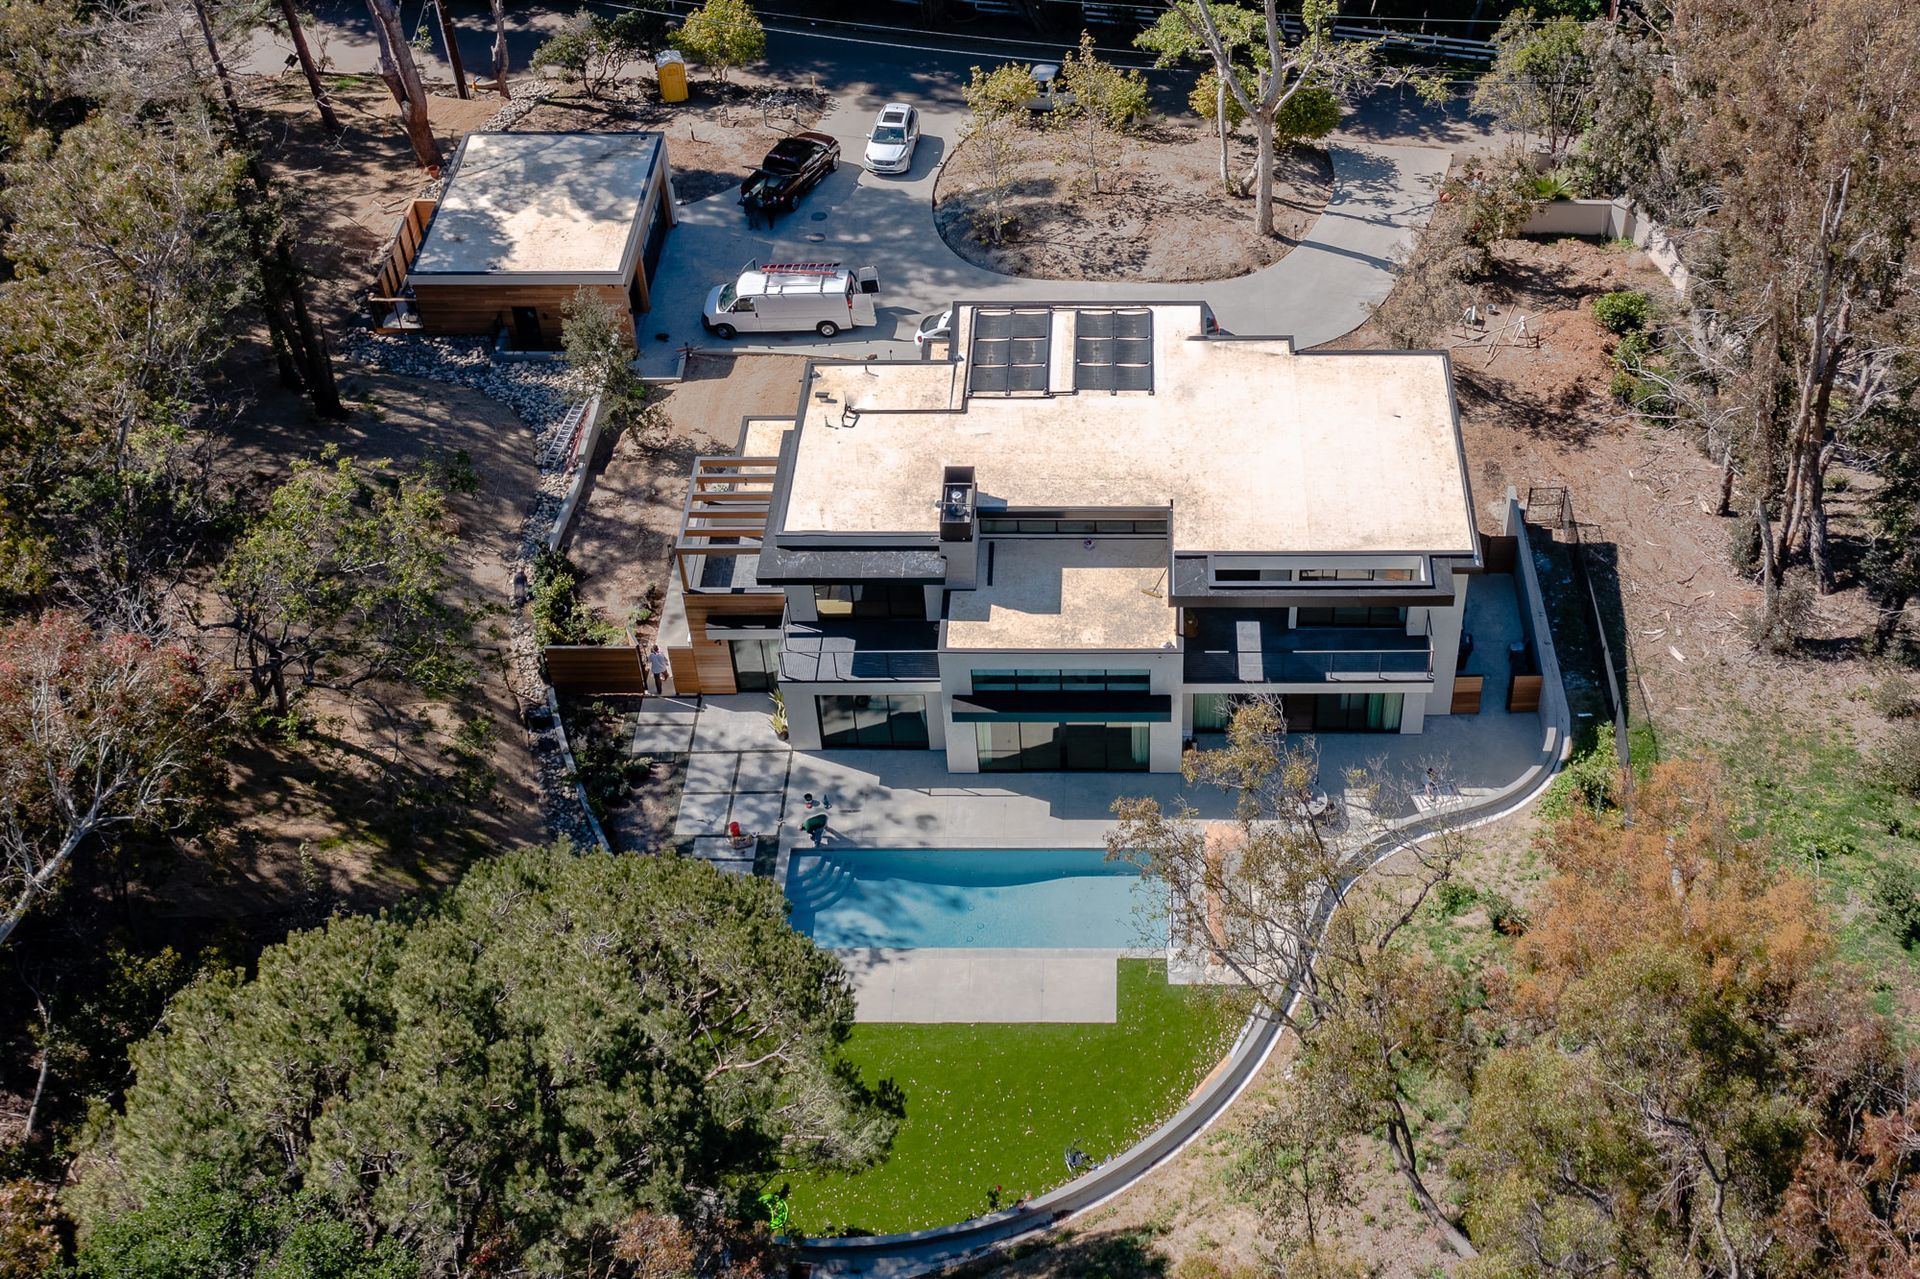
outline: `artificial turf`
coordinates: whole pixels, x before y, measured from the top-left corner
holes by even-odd
[[[787,1178],[793,1227],[806,1234],[889,1233],[948,1224],[1044,1191],[1069,1179],[1064,1152],[1075,1147],[1097,1162],[1119,1153],[1174,1112],[1230,1046],[1245,1012],[1242,1002],[1214,988],[1168,986],[1161,960],[1120,960],[1117,975],[1117,1021],[1113,1024],[878,1024],[857,1026],[846,1051],[869,1083],[890,1078],[904,1096],[905,1116],[886,1162],[853,1175],[797,1175]]]

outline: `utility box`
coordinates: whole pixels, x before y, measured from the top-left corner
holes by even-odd
[[[681,55],[676,50],[662,50],[656,57],[656,72],[661,100],[666,103],[684,102],[688,96],[688,88],[686,67]]]

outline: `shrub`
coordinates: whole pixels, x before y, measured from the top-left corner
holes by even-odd
[[[1874,901],[1878,914],[1904,947],[1911,948],[1920,940],[1920,870],[1909,864],[1902,862],[1883,866],[1875,880]]]
[[[1508,936],[1516,936],[1526,931],[1529,922],[1524,909],[1503,894],[1491,892],[1483,895],[1482,900],[1487,910],[1491,927],[1498,933]]]
[[[1771,610],[1764,603],[1750,612],[1748,620],[1748,637],[1757,647],[1778,654],[1791,652],[1810,627],[1815,615],[1815,594],[1809,575],[1804,572],[1790,572],[1779,582]]]
[[[1895,672],[1886,676],[1870,690],[1868,700],[1873,710],[1882,717],[1892,720],[1903,719],[1913,715],[1916,709],[1911,687],[1905,677]]]
[[[1619,335],[1644,330],[1651,315],[1651,305],[1646,294],[1636,290],[1620,290],[1604,294],[1594,300],[1593,309],[1596,322],[1609,332]]]
[[[1437,907],[1444,916],[1450,918],[1460,915],[1473,906],[1479,898],[1477,891],[1471,886],[1453,878],[1441,882],[1435,889],[1435,899]]]
[[[1920,797],[1920,725],[1904,724],[1897,728],[1879,748],[1876,758],[1877,769],[1884,782],[1911,797]]]
[[[543,549],[535,557],[532,568],[531,612],[536,643],[542,647],[553,645],[596,645],[613,643],[620,638],[620,630],[601,617],[578,596],[578,571],[563,553]]]
[[[1577,805],[1597,814],[1615,805],[1620,772],[1618,757],[1611,732],[1603,731],[1591,747],[1575,755],[1560,775],[1554,778],[1541,802],[1541,816],[1549,824],[1564,816]],[[1490,911],[1493,901],[1487,899]]]

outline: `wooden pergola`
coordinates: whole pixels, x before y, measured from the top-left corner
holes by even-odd
[[[756,555],[761,548],[770,512],[778,461],[777,457],[703,456],[695,459],[679,532],[674,545],[674,555],[683,590],[694,593],[702,589],[699,581],[688,578],[688,557]]]

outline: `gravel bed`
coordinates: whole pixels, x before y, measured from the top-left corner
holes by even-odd
[[[401,375],[453,383],[474,389],[510,407],[530,430],[528,445],[539,471],[537,486],[527,505],[514,558],[517,580],[530,580],[533,555],[547,544],[570,480],[564,466],[546,467],[540,459],[567,454],[549,446],[562,427],[572,403],[564,364],[494,362],[486,339],[378,335],[362,331],[351,334],[341,345],[341,355],[347,361]],[[535,760],[544,818],[551,832],[585,846],[594,842],[572,783],[568,780],[554,732],[535,734]],[[526,704],[545,705],[545,687],[527,608],[513,609],[510,649],[514,687]]]

